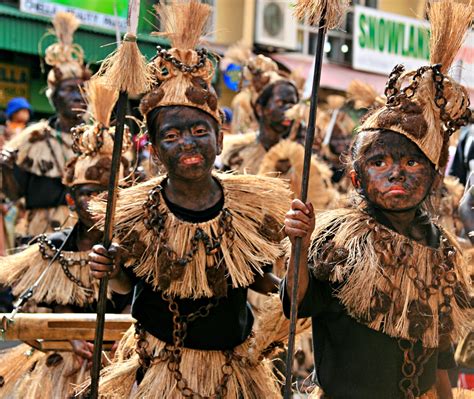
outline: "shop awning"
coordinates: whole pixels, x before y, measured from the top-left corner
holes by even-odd
[[[369,83],[380,93],[384,92],[385,85],[388,77],[372,73],[356,70],[345,66],[324,62],[321,74],[321,86],[327,88],[338,90],[346,91],[351,81],[357,79]],[[271,57],[288,67],[291,71],[296,70],[307,79],[313,72],[312,68],[314,57],[295,53],[282,53],[280,54],[272,54]],[[470,95],[471,104],[474,104],[474,90],[468,90]]]
[[[51,28],[51,22],[48,18],[22,12],[15,8],[0,4],[0,50],[4,50],[29,54],[39,55],[39,44],[41,41],[41,55],[43,55],[45,48],[55,40],[52,36],[45,36],[45,32]],[[115,32],[108,30],[87,26],[81,26],[75,35],[75,40],[84,50],[87,63],[95,63],[103,60],[106,56],[112,52],[116,45],[116,41]],[[156,53],[156,45],[166,45],[166,40],[146,35],[138,35],[138,44],[143,54],[148,58],[153,57]]]

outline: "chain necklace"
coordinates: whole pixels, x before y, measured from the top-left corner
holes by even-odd
[[[86,295],[89,296],[93,294],[93,290],[90,288],[85,286],[79,278],[75,277],[69,269],[72,266],[78,266],[85,267],[88,263],[88,259],[79,259],[67,258],[62,251],[58,256],[57,260],[61,266],[64,273],[68,279],[86,291]],[[44,260],[48,260],[52,259],[54,255],[50,255],[47,251],[49,250],[53,252],[53,254],[58,252],[58,249],[54,245],[50,239],[48,239],[46,235],[42,235],[38,237],[39,243],[39,250]]]
[[[191,240],[191,247],[183,256],[179,256],[175,250],[169,246],[166,236],[165,225],[168,216],[167,213],[160,211],[162,185],[158,185],[149,192],[148,199],[143,206],[144,212],[144,218],[143,222],[146,228],[155,232],[158,239],[157,245],[160,251],[159,274],[159,288],[164,291],[169,288],[172,281],[181,279],[185,272],[185,268],[194,258],[199,248],[201,242],[204,246],[205,252],[207,256],[218,256],[221,249],[221,244],[225,235],[231,241],[235,235],[232,224],[232,215],[229,210],[223,208],[220,213],[217,232],[215,237],[209,235],[201,227],[197,228]],[[224,267],[218,267],[213,266],[206,269],[208,279],[216,294],[220,296],[225,295],[227,286]]]
[[[187,315],[181,315],[179,311],[179,307],[176,301],[168,294],[162,292],[162,299],[168,303],[168,309],[172,313],[173,327],[172,338],[173,336],[173,345],[169,348],[167,344],[156,356],[150,356],[146,351],[148,345],[145,332],[141,327],[137,325],[137,352],[139,356],[142,367],[146,370],[152,365],[163,361],[167,361],[167,368],[173,375],[177,383],[176,385],[178,389],[185,398],[202,399],[220,399],[225,397],[228,391],[227,384],[233,373],[232,361],[235,355],[232,350],[223,351],[225,358],[225,363],[220,367],[223,375],[219,384],[216,388],[215,393],[209,396],[204,396],[192,390],[183,376],[180,367],[184,345],[184,341],[187,336],[189,324],[197,319],[209,316],[211,310],[219,304],[219,298],[211,298],[209,303],[200,307],[194,312]]]

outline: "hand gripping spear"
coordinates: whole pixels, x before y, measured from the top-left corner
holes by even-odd
[[[151,81],[147,69],[145,57],[140,52],[136,42],[136,38],[140,5],[140,0],[130,0],[127,21],[127,31],[121,44],[115,53],[111,54],[102,64],[98,74],[105,84],[119,91],[119,95],[117,103],[117,113],[115,134],[110,177],[108,188],[108,192],[104,231],[103,246],[108,249],[112,243],[115,208],[117,197],[118,178],[121,158],[126,107],[129,94],[134,96],[146,91]],[[102,355],[102,347],[104,331],[107,294],[108,278],[106,275],[100,282],[97,310],[97,317],[94,346],[93,363],[91,371],[91,385],[90,398],[94,399],[98,398],[98,389]]]
[[[303,22],[318,26],[318,34],[313,75],[312,90],[310,102],[310,110],[307,130],[305,140],[305,147],[304,162],[301,193],[301,202],[306,203],[307,197],[312,150],[315,132],[315,126],[318,98],[323,57],[324,42],[327,29],[331,29],[339,25],[339,21],[345,10],[348,4],[348,0],[297,0],[295,7],[295,16]],[[302,243],[301,239],[297,238],[295,242],[294,273],[291,297],[290,324],[286,365],[286,377],[284,395],[284,399],[291,399],[292,395],[292,371],[294,352],[297,312],[297,298],[298,288],[299,266],[301,257]]]

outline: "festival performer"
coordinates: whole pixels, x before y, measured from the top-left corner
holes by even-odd
[[[290,192],[280,179],[247,175],[220,174],[213,171],[214,162],[222,147],[221,117],[215,93],[211,85],[214,70],[205,49],[196,49],[211,11],[209,6],[193,0],[155,6],[172,46],[170,50],[160,49],[152,65],[157,80],[152,90],[142,98],[140,109],[145,117],[154,153],[166,169],[166,174],[120,192],[115,214],[116,232],[120,246],[113,246],[108,252],[103,246],[96,246],[90,256],[92,274],[99,278],[109,272],[109,284],[113,290],[124,293],[136,289],[131,315],[136,319],[136,353],[130,346],[127,352],[133,355],[102,370],[99,392],[100,397],[165,398],[206,397],[279,398],[280,394],[268,362],[262,356],[271,352],[273,342],[284,339],[279,334],[287,334],[288,322],[280,323],[284,318],[278,299],[268,309],[266,320],[256,322],[247,301],[248,289],[267,294],[277,290],[278,279],[270,272],[272,264],[280,254],[281,226]],[[105,214],[105,203],[98,203],[93,206],[101,214]],[[128,253],[128,260],[124,263],[120,255]]]
[[[88,267],[88,253],[94,245],[102,239],[103,233],[94,227],[95,220],[87,208],[92,197],[107,190],[114,136],[114,127],[110,128],[110,117],[118,94],[102,85],[95,79],[88,82],[85,90],[93,124],[82,124],[72,129],[73,147],[76,154],[66,165],[63,182],[68,187],[67,202],[77,212],[78,220],[74,226],[49,235],[40,235],[33,244],[18,254],[0,258],[0,283],[11,286],[15,297],[19,297],[35,283],[45,273],[34,290],[29,302],[50,309],[56,313],[88,313],[95,312],[95,305],[98,295],[98,281],[91,276]],[[3,384],[0,388],[0,396],[19,398],[68,398],[73,392],[74,386],[83,382],[88,376],[87,370],[92,358],[93,344],[85,341],[71,341],[72,352],[53,352],[39,353],[24,344],[1,355],[4,361],[0,369],[0,374]],[[109,307],[111,313],[120,313],[128,304],[130,298],[114,295]],[[123,157],[120,175],[122,182],[128,169],[128,161]],[[124,153],[131,145],[131,138],[129,133],[124,140]],[[59,250],[61,255],[49,266],[50,261]]]
[[[312,317],[315,360],[314,382],[319,386],[317,397],[332,398],[446,398],[451,396],[434,388],[437,381],[447,381],[446,369],[454,366],[451,346],[473,322],[472,310],[468,310],[470,283],[456,239],[443,229],[432,222],[427,203],[432,192],[441,181],[447,163],[449,136],[469,118],[469,93],[447,74],[473,16],[473,7],[446,0],[432,3],[428,14],[431,24],[431,65],[406,74],[401,66],[395,66],[387,85],[386,104],[368,116],[363,123],[351,149],[350,160],[351,178],[359,198],[359,205],[320,214],[315,219],[312,207],[295,199],[285,221],[285,229],[293,244],[296,236],[303,239],[303,253],[300,268],[298,292],[299,317]],[[289,295],[293,287],[293,251],[281,292],[285,312],[289,314]]]
[[[84,56],[82,48],[73,42],[73,35],[79,25],[79,21],[72,13],[58,12],[53,19],[54,33],[59,41],[46,49],[45,62],[52,66],[47,79],[48,88],[46,94],[57,115],[50,119],[41,121],[28,127],[7,143],[0,159],[4,185],[2,189],[10,200],[24,197],[26,206],[26,214],[22,223],[17,225],[17,234],[22,237],[24,242],[39,234],[53,231],[59,228],[72,226],[75,221],[69,217],[69,211],[65,200],[66,188],[61,181],[65,164],[73,155],[71,129],[82,121],[81,116],[84,110],[84,102],[80,90],[84,82],[89,79],[91,73],[84,63]]]

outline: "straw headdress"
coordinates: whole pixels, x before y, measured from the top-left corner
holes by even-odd
[[[48,88],[46,94],[50,99],[60,81],[63,81],[67,79],[78,78],[85,80],[89,79],[91,75],[91,71],[84,65],[84,53],[82,48],[77,44],[73,43],[73,35],[80,25],[80,21],[71,13],[67,12],[57,12],[52,21],[53,27],[52,34],[56,36],[57,42],[46,48],[45,55],[45,62],[52,67],[48,75],[47,80]]]
[[[430,66],[424,66],[415,71],[405,73],[402,65],[396,65],[391,74],[385,92],[387,99],[386,104],[369,116],[359,130],[370,130],[387,129],[403,135],[414,142],[439,171],[443,171],[447,164],[449,139],[450,135],[461,126],[465,125],[469,119],[469,96],[465,88],[456,82],[447,73],[463,41],[466,32],[474,16],[473,6],[457,3],[451,0],[444,0],[439,2],[432,2],[428,14],[431,24],[430,47]]]
[[[170,40],[172,48],[168,50],[158,48],[157,55],[150,65],[154,75],[155,83],[152,91],[145,95],[140,104],[140,111],[145,116],[154,108],[177,105],[197,108],[210,115],[220,124],[222,120],[221,112],[218,107],[217,95],[212,87],[211,82],[214,75],[214,66],[208,58],[208,53],[205,48],[197,49],[201,36],[205,34],[206,25],[211,12],[211,7],[196,0],[192,0],[188,2],[174,2],[170,4],[159,4],[155,6],[157,13],[164,28],[164,32],[157,34],[166,37]]]
[[[339,26],[341,21],[341,18],[344,14],[346,9],[349,5],[349,0],[297,0],[294,11],[296,18],[311,25],[316,25],[320,23],[320,21],[324,22],[324,26],[330,30]],[[324,21],[321,20],[324,16]]]
[[[383,98],[379,95],[374,87],[368,83],[356,79],[351,81],[347,89],[347,94],[348,100],[352,102],[353,106],[356,110],[363,109],[367,109],[376,108],[383,105],[385,102]]]
[[[73,148],[77,155],[67,163],[63,183],[68,186],[74,186],[82,184],[97,184],[107,186],[110,177],[115,128],[110,126],[110,116],[118,95],[117,91],[113,90],[100,79],[92,79],[86,84],[85,96],[93,124],[81,124],[72,130],[74,141]],[[125,153],[131,146],[131,135],[126,129],[122,152]],[[123,179],[128,168],[128,162],[126,158],[122,157],[119,179]]]

